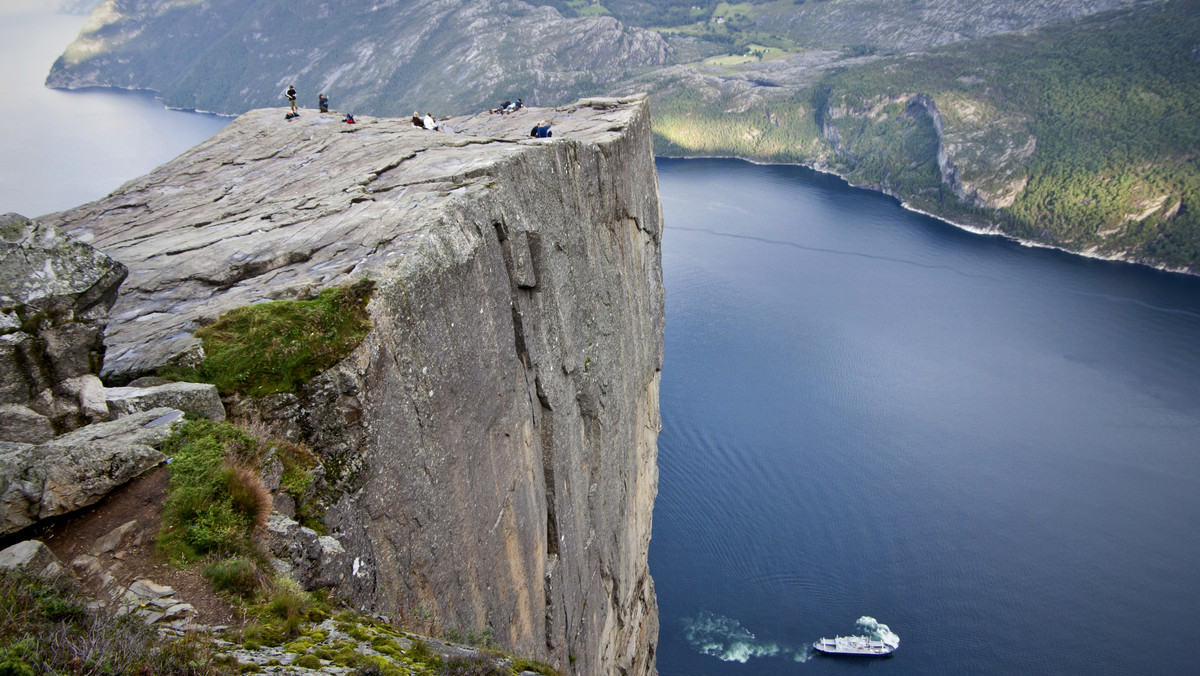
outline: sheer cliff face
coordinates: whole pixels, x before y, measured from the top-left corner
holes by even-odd
[[[280,110],[249,112],[210,141],[108,198],[46,219],[75,233],[129,266],[131,274],[111,315],[108,378],[128,378],[193,348],[186,331],[229,307],[263,299],[287,297],[367,275],[379,284],[370,308],[375,329],[352,356],[310,384],[298,398],[275,401],[275,412],[324,455],[345,493],[326,519],[356,561],[339,591],[359,606],[435,629],[485,630],[507,649],[545,659],[565,674],[653,674],[658,614],[646,557],[657,481],[658,389],[664,318],[660,252],[661,220],[646,101],[635,99],[583,101],[569,108],[450,120],[457,133],[425,132],[402,120],[361,120],[354,127],[314,115],[285,123]],[[552,139],[528,140],[529,127],[544,117],[554,122]]]

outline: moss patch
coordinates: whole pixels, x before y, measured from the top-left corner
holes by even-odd
[[[303,383],[345,358],[363,339],[372,326],[365,308],[375,285],[370,280],[362,280],[352,285],[323,290],[315,299],[303,301],[272,301],[234,309],[224,314],[213,325],[196,330],[196,335],[202,340],[206,358],[196,369],[163,368],[159,373],[165,377],[215,384],[221,392],[234,392],[256,397],[276,393],[294,391]]]
[[[264,527],[271,508],[271,499],[256,471],[258,444],[254,438],[228,423],[217,423],[206,420],[190,420],[179,426],[165,442],[163,450],[170,458],[170,491],[163,508],[162,525],[158,540],[159,550],[176,561],[193,562],[210,553],[231,554],[248,554],[257,551],[253,535]]]

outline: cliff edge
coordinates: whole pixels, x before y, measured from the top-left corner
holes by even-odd
[[[205,143],[99,201],[41,219],[88,242],[130,268],[110,316],[104,377],[111,385],[199,355],[199,344],[189,332],[234,307],[272,299],[299,298],[368,276],[377,286],[368,308],[374,328],[353,354],[294,393],[255,402],[264,416],[320,452],[341,495],[325,519],[355,562],[336,592],[359,608],[443,629],[489,630],[504,648],[544,659],[564,674],[654,674],[658,619],[647,554],[657,478],[658,390],[663,353],[664,304],[660,255],[661,221],[647,100],[639,97],[581,100],[567,107],[447,119],[448,132],[425,131],[404,120],[361,117],[351,126],[335,115],[310,114],[285,122],[282,109],[250,111]],[[528,130],[541,119],[552,122],[553,138],[530,139]]]

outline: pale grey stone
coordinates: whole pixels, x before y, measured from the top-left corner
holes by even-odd
[[[132,583],[129,588],[129,592],[138,596],[150,599],[157,599],[174,595],[175,591],[171,586],[158,584],[148,578],[141,578]]]
[[[0,551],[0,569],[8,569],[19,570],[48,579],[56,579],[65,573],[66,569],[45,544],[37,540],[26,540]]]
[[[104,567],[96,556],[90,555],[79,555],[71,561],[70,565],[75,574],[84,579],[95,578],[105,571]]]
[[[91,372],[60,382],[56,390],[73,397],[77,403],[80,412],[89,423],[106,422],[112,419],[107,401],[106,389],[98,377]]]
[[[147,387],[114,387],[105,389],[107,409],[115,418],[154,408],[163,407],[173,408],[189,413],[198,413],[217,422],[224,421],[226,417],[225,409],[215,386],[207,383],[177,382],[168,382]]]
[[[92,547],[89,553],[94,556],[98,556],[112,551],[118,547],[125,537],[137,524],[137,520],[133,519],[117,527],[97,540]]]
[[[0,532],[13,532],[38,520],[67,513],[95,503],[111,491],[163,461],[166,457],[158,450],[174,425],[182,419],[182,413],[174,409],[159,408],[111,422],[90,425],[38,445],[8,444],[0,447]]]

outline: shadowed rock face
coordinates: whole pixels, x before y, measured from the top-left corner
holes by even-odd
[[[353,562],[353,574],[337,590],[360,607],[440,629],[491,629],[504,647],[548,661],[565,674],[653,674],[658,612],[646,560],[657,480],[658,388],[662,356],[661,219],[646,100],[635,98],[581,101],[573,106],[447,120],[454,133],[424,131],[403,120],[360,118],[355,126],[311,114],[286,123],[281,109],[248,112],[209,141],[104,200],[47,218],[126,264],[131,271],[112,314],[104,373],[113,380],[130,379],[195,348],[189,330],[232,307],[272,298],[292,298],[368,275],[378,286],[369,307],[374,328],[356,352],[294,396],[277,399],[275,417],[324,455],[331,480],[346,491],[327,519]],[[540,119],[552,122],[553,139],[530,139],[528,131]]]

